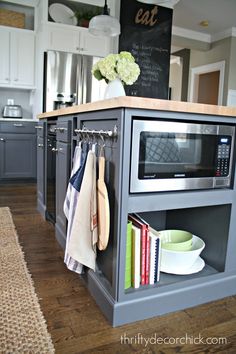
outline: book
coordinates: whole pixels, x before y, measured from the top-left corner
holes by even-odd
[[[156,264],[155,273],[155,277],[154,282],[158,282],[160,279],[160,252],[161,248],[160,246],[161,242],[159,237],[156,242],[156,257],[155,266]]]
[[[141,287],[140,286],[140,273],[141,249],[141,229],[137,227],[134,225],[132,225],[132,258],[131,277],[131,283],[132,287],[137,288]]]
[[[145,284],[149,284],[149,280],[150,264],[150,242],[149,229],[149,225],[139,214],[135,213],[136,214],[133,214],[136,218],[145,225],[146,225],[146,229],[145,230],[146,234],[145,239]]]
[[[161,245],[159,233],[154,229],[150,227],[150,275],[149,280],[150,284],[154,284],[160,280],[160,259]]]
[[[137,216],[133,214],[129,214],[128,218],[132,223],[134,225],[141,230],[141,250],[140,255],[141,259],[140,264],[140,269],[141,285],[145,285],[146,283],[146,246],[147,230],[147,226],[146,222],[145,225]]]
[[[131,269],[132,251],[132,223],[130,222],[127,223],[126,243],[126,254],[125,273],[125,289],[127,289],[131,287]]]

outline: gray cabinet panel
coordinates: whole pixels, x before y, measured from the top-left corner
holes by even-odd
[[[45,185],[44,180],[45,170],[44,163],[45,155],[44,144],[44,140],[42,137],[38,137],[37,140],[37,195],[38,201],[39,199],[42,204],[45,204],[45,200],[44,185]]]
[[[71,138],[71,134],[70,123],[72,122],[68,121],[66,122],[58,122],[57,125],[56,131],[57,139],[58,141],[69,142]]]
[[[67,220],[64,213],[63,208],[64,201],[66,193],[69,176],[70,152],[70,145],[63,142],[57,142],[57,147],[56,172],[56,231],[61,235],[58,237],[63,237],[65,240],[66,236]]]
[[[39,123],[38,121],[38,125],[37,123],[34,128],[37,132],[37,136],[39,136],[44,137],[45,135],[45,122],[41,121]]]
[[[1,133],[0,150],[1,161],[0,162],[0,178],[3,179],[28,178],[36,178],[36,136],[32,134],[7,134]]]

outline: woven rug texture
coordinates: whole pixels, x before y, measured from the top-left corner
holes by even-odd
[[[47,329],[46,322],[42,313],[37,295],[35,291],[32,279],[27,267],[21,247],[19,243],[18,238],[9,208],[0,208],[0,354],[50,354],[55,352],[51,337]]]

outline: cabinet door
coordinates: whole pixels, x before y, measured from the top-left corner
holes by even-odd
[[[10,83],[10,32],[4,29],[0,29],[0,41],[1,45],[0,64],[0,84],[5,84],[9,85]]]
[[[75,53],[79,53],[79,37],[80,33],[76,30],[65,28],[60,28],[56,26],[52,29],[50,25],[48,36],[48,49],[49,49],[68,52]]]
[[[34,87],[34,77],[35,73],[34,70],[35,48],[35,38],[34,33],[28,32],[24,32],[13,31],[11,34],[11,78],[13,86],[19,86]]]
[[[89,33],[87,29],[82,31],[81,30],[80,43],[80,49],[82,54],[91,55],[101,57],[103,57],[109,54],[111,49],[110,48],[110,39],[106,37],[103,37],[95,36]]]
[[[45,203],[45,182],[44,178],[45,174],[45,164],[44,166],[45,158],[45,151],[44,138],[39,136],[37,138],[37,195],[38,203],[40,200],[40,203],[44,205]]]
[[[36,178],[36,135],[30,134],[4,134],[3,132],[0,136],[0,150],[1,148],[0,157],[1,157],[0,164],[0,179],[6,179],[29,178]]]
[[[57,148],[56,171],[56,231],[61,235],[62,235],[65,240],[66,236],[67,221],[63,210],[63,206],[66,194],[67,187],[69,178],[70,154],[70,145],[66,143],[61,142],[57,142]]]
[[[102,57],[107,55],[110,51],[110,39],[106,37],[100,37],[94,36],[89,33],[87,28],[82,28],[68,29],[68,28],[55,25],[52,26],[48,26],[48,34],[47,32],[48,40],[48,44],[47,49],[69,52],[73,53],[89,55]]]

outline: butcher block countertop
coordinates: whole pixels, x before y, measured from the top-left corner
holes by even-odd
[[[93,102],[70,107],[57,110],[50,112],[46,112],[38,115],[39,120],[40,119],[52,117],[56,117],[93,111],[119,108],[142,109],[146,109],[153,110],[183,112],[201,114],[215,115],[226,116],[232,116],[236,117],[236,107],[232,107],[209,105],[204,104],[174,101],[156,99],[139,97],[123,96],[110,99]]]

